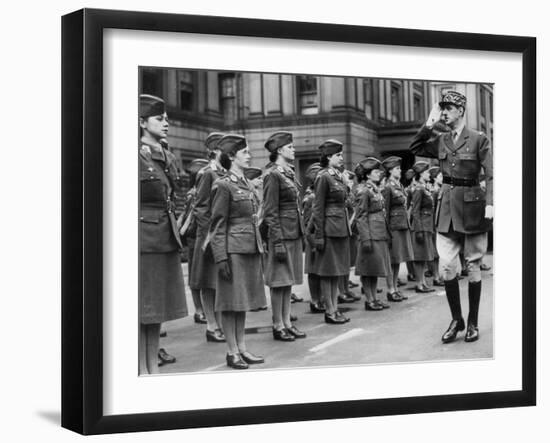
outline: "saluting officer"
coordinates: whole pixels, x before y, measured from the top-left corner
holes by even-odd
[[[196,202],[193,209],[193,216],[197,224],[197,228],[192,271],[190,275],[190,287],[201,291],[201,299],[207,322],[206,337],[207,342],[224,342],[225,338],[220,326],[221,320],[218,314],[217,318],[214,310],[216,291],[215,293],[216,269],[211,250],[207,237],[211,213],[211,202],[212,186],[214,181],[226,174],[226,170],[220,164],[221,151],[217,148],[217,144],[224,134],[215,132],[208,135],[205,141],[205,145],[209,164],[200,170],[197,176],[197,189]]]
[[[264,307],[266,303],[261,263],[263,248],[258,222],[259,202],[254,190],[244,174],[245,168],[249,167],[251,157],[245,136],[230,133],[219,140],[218,147],[222,152],[220,158],[222,166],[228,170],[228,174],[214,182],[210,228],[211,246],[218,273],[215,277],[216,289],[216,312],[220,312],[228,349],[226,360],[228,366],[235,369],[247,369],[249,364],[264,363],[263,357],[257,356],[248,351],[245,342],[245,328],[246,312]]]
[[[270,154],[269,158],[273,165],[266,172],[263,179],[263,222],[267,228],[268,248],[266,264],[264,275],[266,285],[270,287],[273,321],[273,336],[275,340],[287,342],[307,336],[291,323],[291,299],[292,285],[301,285],[303,278],[303,263],[302,242],[304,230],[301,212],[300,195],[300,186],[296,179],[294,171],[290,166],[295,157],[292,132],[280,131],[271,135],[264,145]]]
[[[337,169],[343,165],[343,144],[336,140],[327,140],[318,147],[321,152],[320,165],[324,168],[318,173],[315,183],[315,197],[312,217],[315,252],[313,256],[312,271],[320,277],[320,284],[322,296],[325,306],[325,322],[331,324],[342,324],[350,321],[338,309],[338,277],[349,274],[350,260],[350,239],[351,233],[346,205],[347,187],[342,175]]]
[[[403,186],[400,181],[401,177],[401,166],[402,158],[395,156],[390,156],[383,161],[382,164],[388,175],[386,186],[381,190],[384,197],[386,214],[391,235],[390,253],[391,269],[391,273],[388,273],[387,281],[388,293],[388,300],[393,301],[400,301],[409,298],[397,290],[398,284],[398,276],[401,263],[413,260],[413,255],[410,231],[410,225],[407,210],[407,194]]]
[[[159,337],[161,323],[187,316],[187,309],[183,276],[179,253],[182,246],[179,237],[175,215],[174,192],[178,176],[175,156],[162,146],[167,136],[169,124],[164,101],[159,97],[143,94],[139,98],[139,123],[141,136],[139,146],[140,202],[139,244],[140,253],[139,266],[139,313],[140,323],[139,346],[139,374],[151,374],[158,373]],[[172,361],[176,361],[170,354],[165,354]]]
[[[434,204],[431,192],[427,186],[430,177],[429,168],[429,163],[424,161],[418,161],[412,166],[415,173],[416,186],[412,194],[411,205],[412,244],[413,246],[414,268],[416,284],[415,291],[419,293],[424,293],[433,292],[434,289],[428,286],[425,277],[426,264],[434,260],[434,243],[432,238],[434,234],[434,223],[433,219],[434,209]]]
[[[193,209],[196,203],[196,178],[199,171],[203,168],[208,165],[208,160],[204,159],[193,159],[186,170],[190,176],[189,184],[190,188],[187,192],[181,214],[178,220],[179,233],[183,244],[186,244],[188,248],[188,275],[192,275],[193,261],[193,257],[196,239],[197,224],[193,214]],[[192,298],[195,307],[194,322],[201,324],[207,323],[203,308],[199,289],[191,288]]]
[[[458,257],[460,250],[464,251],[469,282],[468,291],[470,309],[465,341],[470,342],[479,339],[478,314],[481,291],[481,276],[480,265],[487,248],[487,219],[493,219],[493,176],[492,153],[490,142],[485,134],[465,127],[466,96],[454,91],[448,91],[438,104],[434,105],[426,123],[415,136],[410,147],[414,154],[438,158],[443,176],[443,181],[437,225],[437,248],[439,253],[448,303],[452,314],[452,320],[447,330],[442,337],[444,344],[455,340],[458,332],[464,330],[465,326],[461,311],[459,285],[457,279]],[[434,136],[432,129],[438,120],[443,120],[452,131]],[[485,173],[486,183],[486,193],[479,187],[479,178],[482,167]]]

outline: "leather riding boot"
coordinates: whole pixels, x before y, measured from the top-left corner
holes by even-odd
[[[445,287],[447,300],[449,305],[452,317],[452,320],[448,328],[442,336],[442,340],[445,344],[455,340],[458,332],[466,329],[462,315],[460,299],[460,293],[458,280],[456,277],[451,280],[445,281]]]
[[[478,320],[479,305],[480,301],[481,291],[481,281],[477,282],[470,282],[468,288],[469,305],[468,326],[465,338],[465,342],[471,342],[475,341],[479,339]]]

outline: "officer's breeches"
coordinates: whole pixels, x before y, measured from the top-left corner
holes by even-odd
[[[487,233],[473,234],[467,234],[452,232],[450,233],[437,233],[436,244],[440,259],[440,271],[444,280],[450,280],[456,277],[459,269],[459,253],[463,251],[468,273],[468,278],[470,282],[476,282],[481,281],[481,272],[480,267],[482,259],[487,250]]]

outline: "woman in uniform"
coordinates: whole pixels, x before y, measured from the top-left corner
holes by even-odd
[[[201,299],[207,323],[205,336],[207,341],[217,343],[226,341],[220,326],[221,318],[215,315],[215,292],[216,269],[207,235],[211,212],[211,204],[212,186],[215,180],[225,175],[226,171],[221,165],[219,160],[221,153],[217,148],[217,144],[224,134],[215,132],[208,135],[205,141],[205,145],[209,162],[207,166],[201,169],[197,175],[197,186],[196,202],[193,208],[193,216],[197,225],[192,270],[190,274],[190,288],[201,291]]]
[[[429,168],[430,180],[429,188],[431,193],[434,204],[434,228],[436,224],[438,210],[440,190],[443,177],[439,166],[433,166]],[[433,277],[433,286],[444,286],[444,283],[439,273],[439,256],[436,245],[436,237],[435,232],[432,236],[433,242],[434,260],[429,265],[431,273]]]
[[[390,255],[388,245],[390,238],[386,219],[384,198],[378,186],[380,182],[381,163],[377,158],[369,157],[360,162],[361,168],[357,169],[358,180],[366,181],[365,187],[361,195],[357,215],[356,226],[359,236],[358,253],[355,268],[356,275],[360,276],[366,298],[365,310],[379,310],[385,308],[377,298],[377,282],[379,277],[386,277],[391,272]]]
[[[388,290],[387,297],[389,301],[398,302],[408,298],[404,294],[397,290],[400,264],[404,262],[412,261],[413,257],[412,246],[410,232],[410,226],[407,211],[407,194],[404,188],[400,182],[401,176],[401,158],[396,156],[390,156],[383,161],[382,164],[386,170],[388,178],[385,186],[382,191],[384,197],[386,214],[387,219],[391,236],[390,250],[391,272],[387,277],[387,286]]]
[[[217,269],[215,311],[221,313],[222,323],[227,343],[228,352],[226,356],[227,366],[236,369],[247,369],[249,364],[264,363],[263,357],[256,356],[247,350],[245,339],[245,329],[246,311],[262,308],[266,303],[261,264],[263,249],[258,223],[259,202],[254,190],[244,174],[244,169],[250,166],[251,155],[245,137],[234,134],[227,134],[219,140],[218,147],[221,152],[220,163],[229,172],[214,183],[211,217],[209,232],[213,256]]]
[[[162,322],[178,319],[187,316],[187,310],[184,283],[179,252],[181,245],[174,213],[175,205],[173,201],[175,185],[178,178],[175,156],[162,146],[167,136],[169,124],[164,101],[158,97],[142,94],[139,100],[139,120],[140,132],[139,155],[140,190],[140,212],[139,235],[140,258],[139,263],[139,314],[140,322],[139,345],[139,374],[155,374],[159,372],[158,365],[159,341],[160,327]]]
[[[184,206],[181,214],[178,220],[179,231],[182,243],[186,245],[188,249],[188,275],[192,275],[193,261],[193,257],[196,239],[196,221],[193,216],[193,209],[196,199],[196,178],[199,171],[204,167],[208,165],[208,160],[204,159],[194,159],[186,170],[189,175],[189,184],[190,188],[186,194]],[[195,309],[194,320],[195,323],[203,324],[207,323],[202,305],[200,289],[191,288],[192,298]]]
[[[412,193],[411,202],[411,211],[412,239],[414,262],[414,267],[416,284],[415,291],[419,293],[434,292],[433,288],[428,287],[424,274],[425,270],[426,264],[434,259],[434,243],[432,238],[434,234],[433,199],[431,192],[427,189],[427,184],[429,180],[429,163],[422,161],[418,161],[412,166],[415,173],[416,185]]]
[[[319,146],[321,153],[320,164],[323,169],[319,172],[315,184],[315,196],[312,217],[315,252],[313,256],[312,273],[319,275],[321,292],[325,307],[325,322],[331,324],[343,324],[350,320],[338,310],[338,278],[349,273],[350,263],[350,239],[351,233],[346,205],[347,187],[342,175],[337,169],[343,165],[343,144],[336,140],[328,140]]]
[[[267,229],[268,245],[265,274],[265,284],[270,287],[273,321],[273,339],[286,342],[306,337],[305,333],[296,328],[291,322],[291,301],[292,285],[301,285],[303,277],[303,260],[302,245],[304,229],[300,208],[300,188],[290,163],[294,161],[295,151],[291,132],[280,131],[270,135],[264,146],[270,152],[269,160],[274,164],[266,172],[263,181],[263,221]]]

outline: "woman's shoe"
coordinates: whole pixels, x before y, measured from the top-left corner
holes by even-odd
[[[285,328],[279,330],[274,328],[273,329],[273,338],[278,341],[290,342],[295,340],[295,337],[288,332]]]
[[[228,366],[234,369],[246,369],[249,367],[247,363],[241,358],[240,354],[227,354],[226,357],[227,366]]]
[[[424,285],[420,285],[415,287],[415,292],[420,293],[428,293],[436,291],[434,289]]]
[[[434,278],[433,282],[433,286],[444,286],[444,283],[442,279],[436,280]]]
[[[348,285],[350,288],[354,288],[359,286],[359,284],[354,282],[350,280],[349,279]]]
[[[287,332],[289,333],[297,339],[306,338],[306,333],[303,332],[298,329],[297,329],[294,325],[289,328],[286,328]]]
[[[383,307],[371,301],[366,301],[365,304],[365,310],[372,311],[378,311],[383,310]]]
[[[296,315],[292,314],[290,316],[290,321],[293,322],[297,321],[298,319],[298,317]]]
[[[349,322],[350,320],[349,318],[343,315],[340,311],[336,311],[335,314],[337,319],[343,319],[345,323],[346,322]]]
[[[260,356],[257,356],[253,354],[248,351],[245,351],[240,353],[241,358],[248,364],[260,364],[265,362],[264,358]]]
[[[397,291],[396,292],[390,293],[388,291],[387,296],[388,301],[393,302],[399,302],[403,301],[403,299]]]
[[[320,302],[316,302],[314,303],[310,302],[310,312],[313,313],[323,313],[325,312],[325,308]]]
[[[402,300],[408,300],[408,296],[405,295],[405,294],[398,290],[397,292],[399,296],[400,296]]]
[[[204,313],[195,313],[194,316],[194,322],[200,324],[206,324],[207,322],[206,318]]]
[[[378,299],[373,301],[375,302],[374,303],[380,306],[384,309],[388,309],[391,307],[388,304]]]
[[[328,324],[342,324],[346,323],[346,320],[341,317],[337,317],[336,312],[332,314],[325,313],[325,322]]]
[[[206,338],[207,342],[213,342],[217,343],[226,342],[225,337],[223,333],[220,329],[216,329],[215,331],[209,331],[207,328],[206,333]]]

